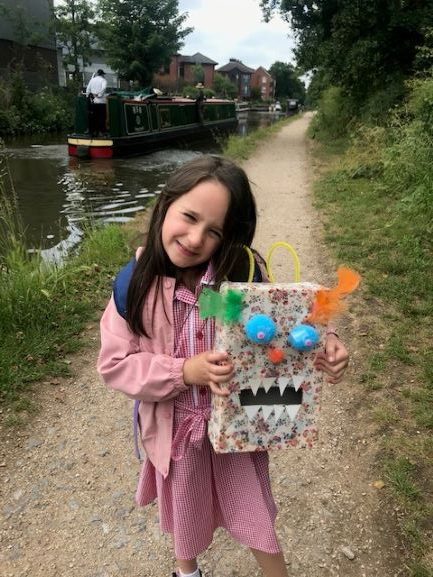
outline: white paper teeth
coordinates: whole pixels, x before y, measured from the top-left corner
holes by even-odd
[[[266,392],[266,394],[269,390],[274,384],[274,379],[270,378],[271,379],[264,379],[262,383],[262,385],[264,389]]]
[[[261,416],[267,421],[273,413],[276,422],[281,418],[288,415],[291,421],[294,421],[301,405],[244,405],[243,408],[247,415],[249,420],[252,421],[256,419],[258,415],[259,411],[261,411]]]
[[[248,418],[250,421],[254,419],[260,406],[256,405],[248,405],[243,407],[245,411],[247,414]]]
[[[294,421],[298,412],[300,405],[286,405],[285,408],[289,416],[291,421]]]
[[[293,376],[293,380],[287,377],[279,377],[278,379],[270,378],[263,379],[250,385],[250,387],[255,397],[259,388],[263,388],[267,394],[272,386],[278,386],[281,396],[283,395],[287,387],[291,387],[298,391],[301,385],[304,380],[304,377],[299,377]]]
[[[258,384],[255,383],[251,385],[251,389],[254,395],[255,397],[260,386],[259,382]]]
[[[275,417],[275,423],[276,421],[277,423],[281,416],[284,411],[284,405],[273,405]]]
[[[264,419],[267,420],[272,412],[274,411],[274,406],[272,405],[262,405],[262,410]]]
[[[298,391],[302,383],[305,379],[305,376],[293,375],[293,384],[295,391]]]
[[[284,395],[283,394],[287,386],[289,385],[290,379],[286,377],[280,377],[277,382],[280,391],[280,395]]]

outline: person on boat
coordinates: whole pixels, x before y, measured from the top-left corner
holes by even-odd
[[[102,69],[98,69],[96,73],[92,77],[89,82],[86,89],[86,95],[88,99],[89,109],[89,131],[91,136],[102,135],[106,134],[106,94],[107,82],[105,78],[105,73]]]
[[[203,89],[204,89],[204,85],[200,82],[194,87],[198,90],[198,94],[196,98],[196,103],[198,119],[200,123],[203,123],[204,119],[203,109],[204,105],[204,101],[206,100]]]

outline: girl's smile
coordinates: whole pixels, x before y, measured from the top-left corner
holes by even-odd
[[[173,202],[168,209],[162,227],[162,244],[172,264],[180,268],[187,268],[197,266],[210,260],[222,241],[225,218],[229,207],[229,192],[226,187],[216,180],[208,180],[200,183],[196,186]]]

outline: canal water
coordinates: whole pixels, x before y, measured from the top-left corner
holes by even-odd
[[[82,160],[68,156],[64,137],[38,136],[7,141],[5,149],[17,196],[19,209],[25,230],[28,249],[41,249],[44,257],[50,260],[61,260],[62,256],[78,245],[83,237],[85,225],[91,223],[127,222],[138,212],[144,210],[149,201],[158,194],[175,167],[203,153],[220,153],[220,147],[217,141],[205,142],[187,149],[167,149],[145,155],[128,158],[92,160]],[[243,136],[261,126],[265,126],[275,121],[275,117],[268,115],[254,115],[250,113],[239,119],[238,133]]]

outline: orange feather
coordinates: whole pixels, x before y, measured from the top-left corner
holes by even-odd
[[[345,296],[353,292],[359,285],[361,278],[358,273],[346,267],[339,267],[337,272],[338,280],[337,286],[332,289],[322,289],[317,292],[310,315],[308,317],[308,322],[322,324],[327,324],[331,318],[342,312],[345,308],[345,303],[341,302]]]

